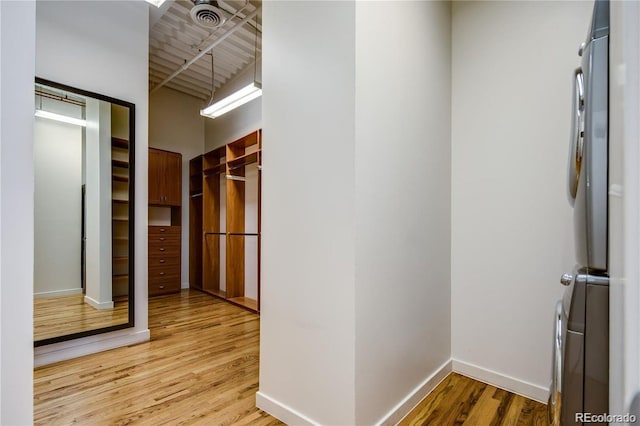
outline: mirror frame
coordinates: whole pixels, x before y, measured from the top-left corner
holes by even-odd
[[[42,346],[124,329],[134,327],[135,288],[134,283],[135,258],[134,243],[135,217],[134,213],[135,209],[135,116],[135,104],[129,102],[66,85],[48,80],[40,77],[35,77],[35,83],[63,90],[77,94],[129,108],[129,186],[128,190],[129,202],[129,212],[128,216],[129,222],[129,240],[128,244],[129,256],[129,262],[128,271],[129,275],[128,286],[128,322],[126,323],[57,336],[37,341],[34,341],[34,347]]]

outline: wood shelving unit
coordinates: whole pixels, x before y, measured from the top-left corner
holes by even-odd
[[[129,203],[128,199],[129,189],[129,141],[124,139],[112,137],[111,141],[112,187],[112,245],[113,249],[112,256],[112,297],[120,297],[128,294],[120,294],[129,287],[129,254],[128,250],[129,232],[129,221],[128,217]]]
[[[202,231],[203,227],[202,220],[203,196],[203,156],[201,155],[189,161],[189,189],[190,193],[189,218],[189,254],[190,258],[189,271],[189,282],[190,287],[198,290],[202,290],[202,260],[203,244]]]
[[[257,203],[251,203],[251,216],[247,215],[247,166],[261,165],[261,131],[255,131],[239,139],[191,160],[192,168],[190,192],[197,195],[199,188],[195,185],[198,168],[197,164],[202,158],[202,196],[192,196],[192,212],[190,218],[190,234],[193,238],[191,246],[196,247],[198,239],[198,230],[200,228],[201,254],[193,248],[190,257],[192,277],[197,277],[196,269],[202,269],[200,288],[197,281],[192,281],[194,287],[255,312],[259,311],[259,269],[260,247],[260,210],[261,168],[257,167],[257,174],[252,172],[251,179],[257,179],[257,185],[252,181],[251,191],[257,191]],[[250,297],[247,293],[247,273],[249,269],[257,271],[255,297]],[[256,259],[247,259],[248,238],[253,239],[250,243],[257,247]],[[254,218],[257,223],[249,225],[251,229],[246,229],[248,217]],[[202,207],[198,209],[197,199],[201,197]]]

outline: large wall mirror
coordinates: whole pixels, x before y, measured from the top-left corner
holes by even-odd
[[[35,104],[34,165],[35,173],[34,259],[34,345],[39,346],[134,326],[134,257],[134,138],[135,106],[130,103],[42,79],[35,78]]]

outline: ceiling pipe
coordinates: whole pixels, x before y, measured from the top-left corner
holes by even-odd
[[[261,9],[261,6],[259,6],[241,21],[205,48],[201,50],[198,54],[184,64],[176,71],[154,87],[150,92],[150,95],[165,85],[178,75],[184,71],[190,66],[223,41],[236,31],[242,27],[259,13]]]

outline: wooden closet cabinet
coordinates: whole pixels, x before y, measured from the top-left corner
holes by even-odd
[[[148,293],[150,297],[163,294],[181,291],[181,201],[182,155],[178,153],[149,148],[149,161],[148,258]]]
[[[182,166],[182,154],[150,148],[149,153],[149,205],[180,206],[182,193],[181,188]]]

